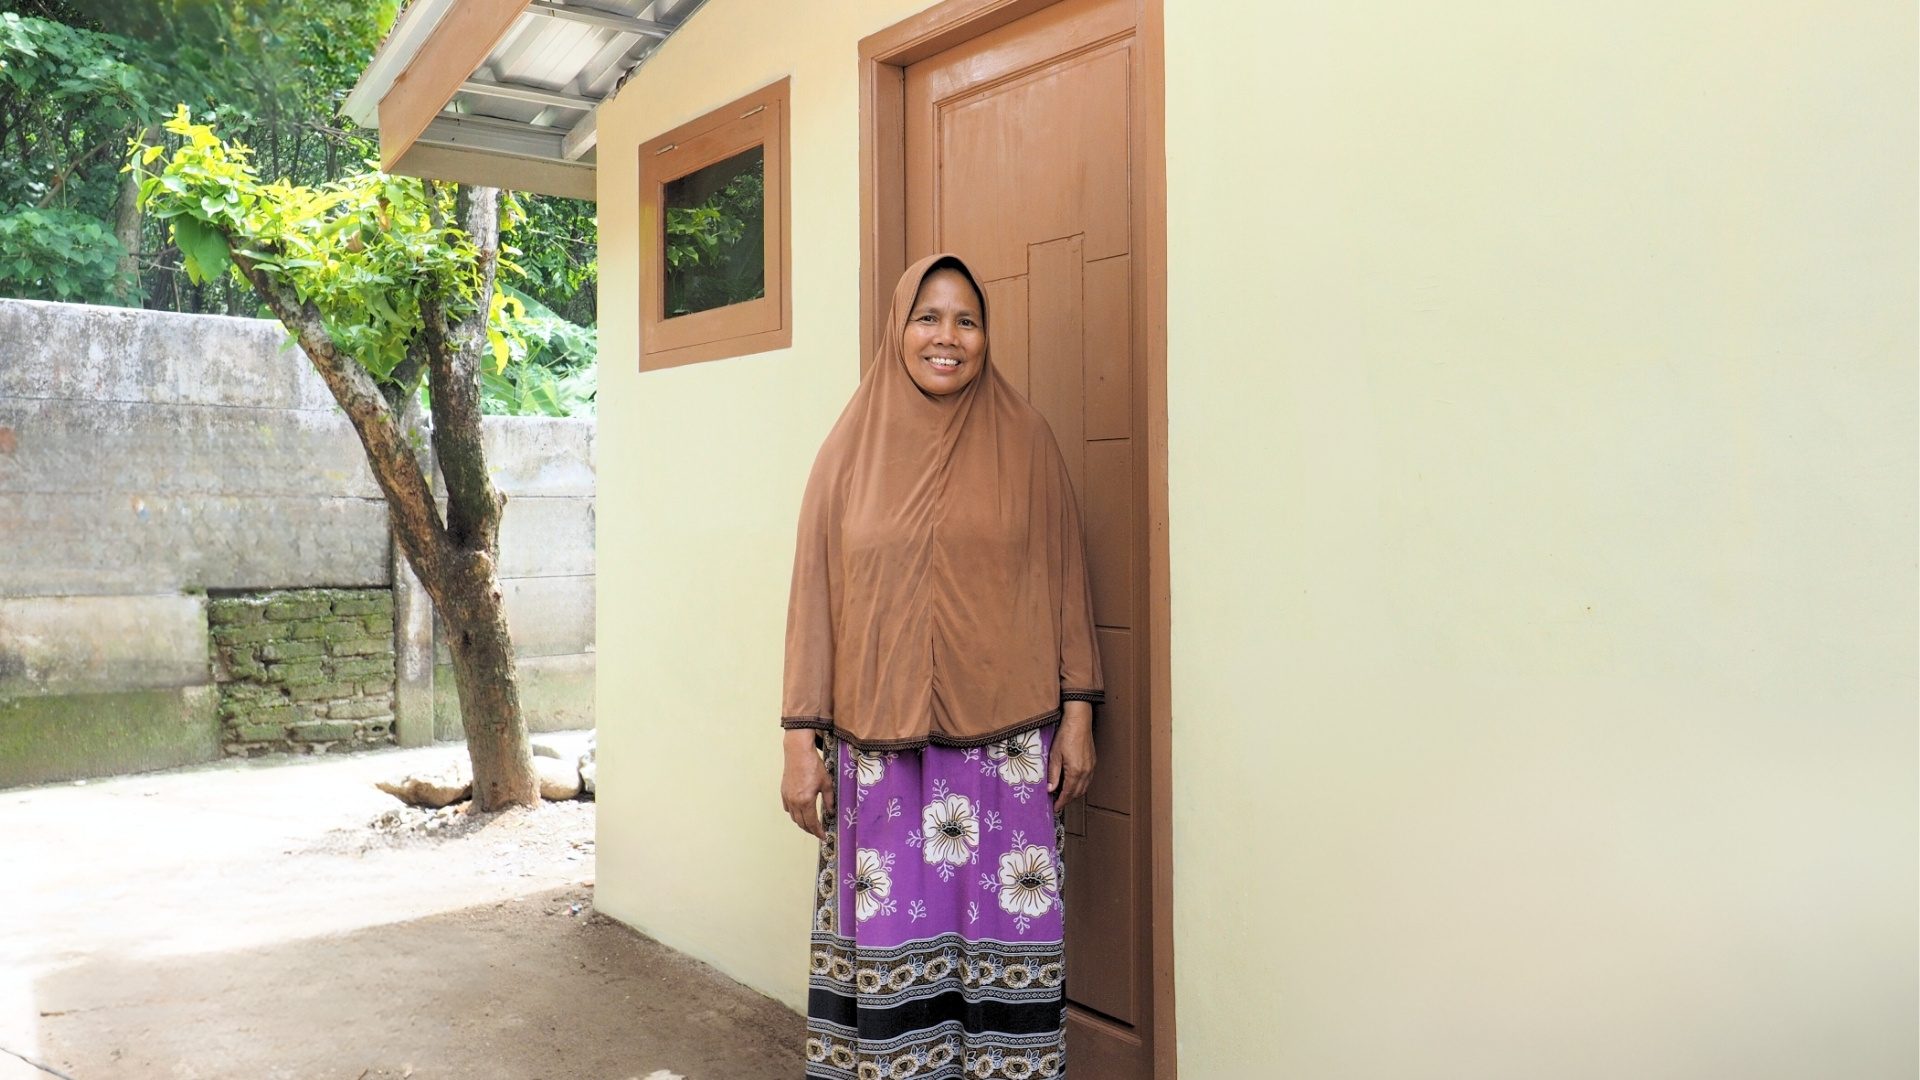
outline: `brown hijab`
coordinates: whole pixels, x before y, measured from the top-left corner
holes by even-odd
[[[957,256],[936,254],[910,266],[896,286],[886,330],[873,362],[818,454],[802,503],[787,627],[782,727],[827,729],[863,749],[980,745],[1057,720],[1064,700],[1102,701],[1102,675],[1095,641],[1079,511],[1060,452],[1045,419],[987,362],[967,387],[939,398],[922,392],[904,367],[903,330],[923,279],[933,270],[951,266],[979,285]]]

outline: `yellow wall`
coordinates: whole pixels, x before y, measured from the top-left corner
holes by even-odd
[[[1328,3],[1168,1],[1171,497],[1177,962],[1182,1076],[1193,1078],[1912,1077],[1916,1073],[1915,20],[1912,2]]]
[[[1181,1074],[1190,1078],[1911,1076],[1915,1070],[1916,356],[1914,17],[1909,3],[1342,4],[1168,0],[1171,474],[1174,612],[1176,910]],[[813,848],[777,807],[779,661],[793,520],[811,454],[855,382],[857,328],[857,40],[924,3],[711,0],[601,114],[602,364],[600,399],[601,909],[799,1006]],[[636,376],[635,146],[644,139],[783,75],[792,75],[793,349]]]
[[[858,380],[858,40],[926,6],[918,0],[839,0],[826,4],[765,0],[710,0],[599,113],[600,357],[598,408],[600,598],[597,623],[600,833],[596,906],[796,1007],[803,1007],[815,843],[790,823],[779,806],[779,688],[787,588],[799,498],[816,449]],[[637,375],[637,144],[788,74],[792,77],[790,139],[794,331],[790,350]]]

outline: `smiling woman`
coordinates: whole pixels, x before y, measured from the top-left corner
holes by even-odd
[[[1065,1069],[1064,927],[1061,808],[1085,791],[1093,767],[1092,706],[1103,694],[1078,509],[1059,449],[1045,420],[991,365],[986,305],[971,270],[955,256],[934,256],[908,269],[893,295],[889,335],[820,453],[803,504],[789,613],[783,728],[787,730],[782,799],[794,822],[820,839],[809,1000],[808,1077],[831,1080],[871,1076],[1059,1077]]]
[[[938,268],[924,278],[903,332],[903,349],[909,374],[921,391],[934,396],[943,396],[964,389],[979,373],[985,362],[987,339],[981,295],[973,280],[957,265]]]

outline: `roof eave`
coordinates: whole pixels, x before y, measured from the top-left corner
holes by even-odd
[[[342,106],[343,113],[359,125],[379,131],[381,167],[396,173],[592,199],[598,106],[613,94],[622,80],[703,5],[704,0],[414,0],[400,17]]]
[[[414,0],[400,15],[343,104],[341,111],[360,127],[378,128],[380,103],[454,5],[457,0]]]

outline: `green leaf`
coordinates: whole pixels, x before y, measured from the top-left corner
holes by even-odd
[[[195,284],[203,284],[214,279],[225,272],[229,264],[229,254],[227,242],[221,233],[194,217],[182,215],[172,221],[173,239],[182,252],[184,269]]]
[[[505,370],[510,353],[510,348],[507,338],[503,335],[489,330],[489,340],[491,355],[494,362],[492,372],[497,375]]]
[[[394,324],[399,324],[406,321],[394,308],[385,290],[376,288],[367,292],[365,296],[367,302],[374,311],[388,322]]]

